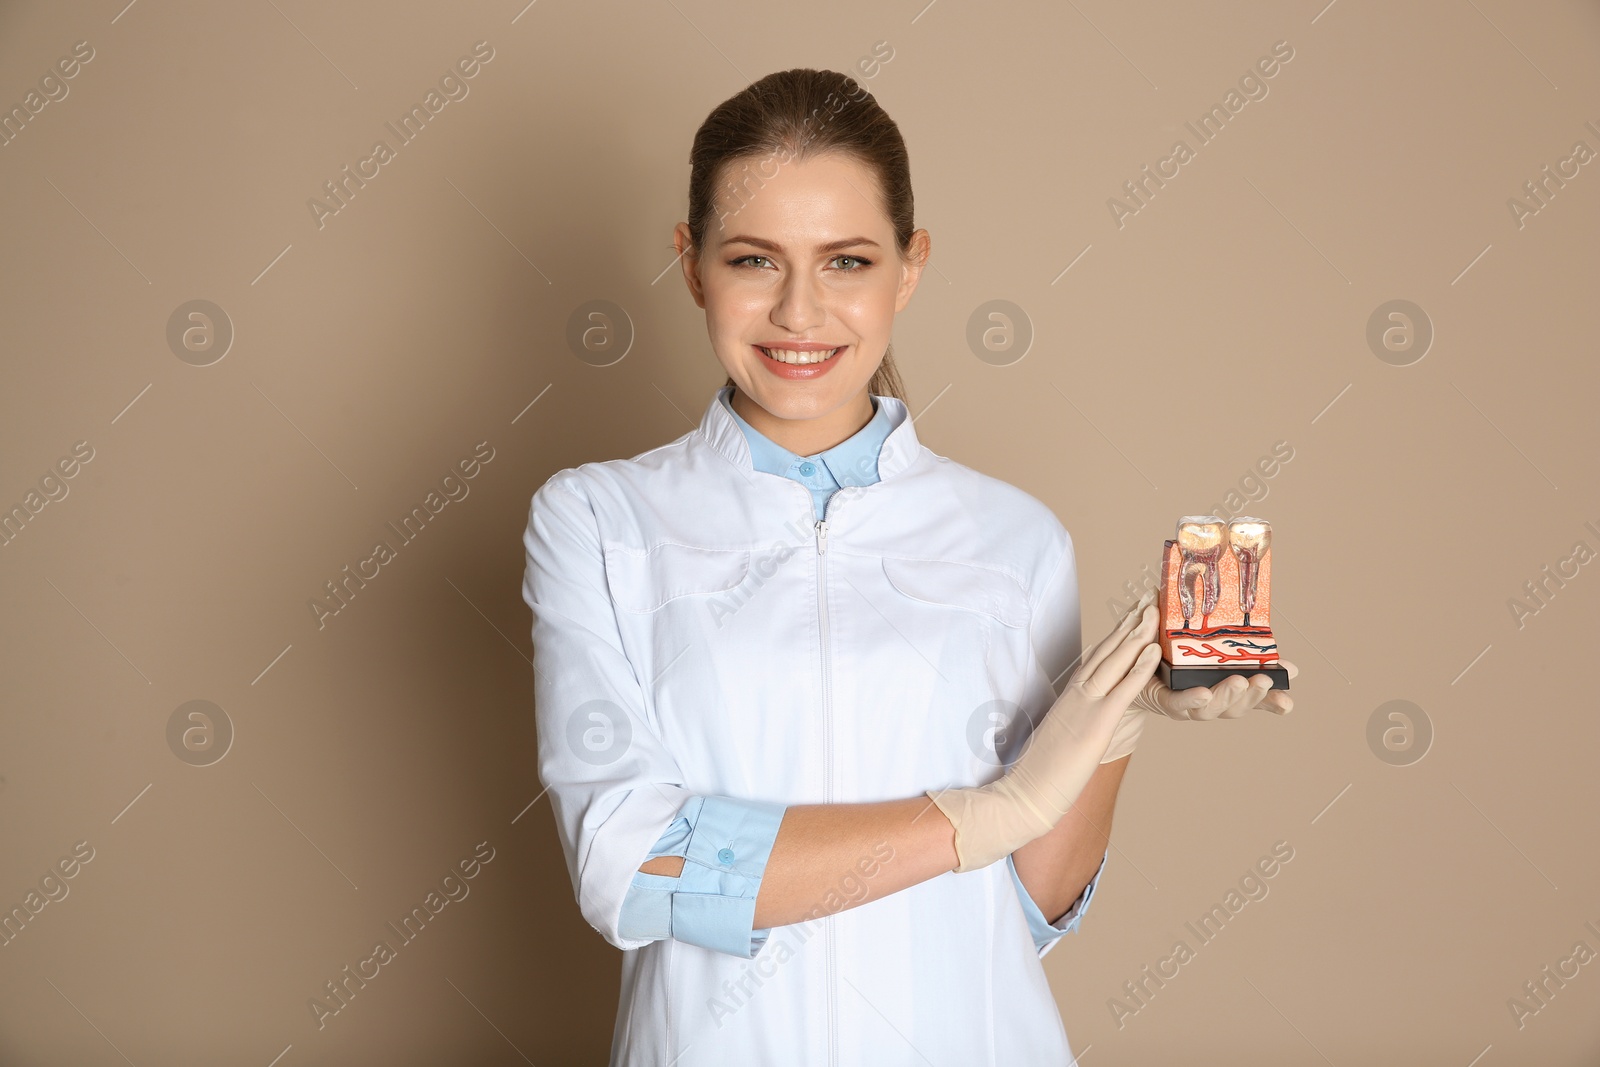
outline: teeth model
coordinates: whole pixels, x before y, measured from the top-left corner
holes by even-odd
[[[1247,516],[1238,516],[1228,523],[1228,539],[1231,549],[1239,564],[1240,601],[1244,614],[1243,624],[1250,626],[1250,613],[1255,605],[1260,562],[1270,546],[1271,538],[1271,527],[1267,521]]]
[[[1179,595],[1185,630],[1190,627],[1192,618],[1196,615],[1193,585],[1195,579],[1199,577],[1202,587],[1201,615],[1209,615],[1216,608],[1220,594],[1220,578],[1218,565],[1228,534],[1228,526],[1217,516],[1184,516],[1178,520],[1176,542],[1180,554]]]

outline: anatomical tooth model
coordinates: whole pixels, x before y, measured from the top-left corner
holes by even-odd
[[[1228,530],[1221,520],[1208,516],[1180,518],[1177,534],[1181,563],[1179,591],[1185,629],[1195,614],[1194,580],[1199,577],[1202,588],[1201,614],[1208,616],[1216,610],[1220,595],[1219,563],[1227,540]]]
[[[1243,515],[1226,522],[1214,515],[1180,517],[1175,538],[1164,542],[1161,585],[1156,603],[1160,617],[1159,638],[1163,654],[1157,675],[1174,690],[1213,685],[1232,674],[1268,674],[1277,689],[1289,689],[1288,673],[1278,662],[1277,645],[1270,627],[1271,527],[1265,520]]]
[[[1244,627],[1251,626],[1251,612],[1255,606],[1259,584],[1260,561],[1270,547],[1271,537],[1271,526],[1264,521],[1240,516],[1229,523],[1228,539],[1230,547],[1239,565],[1239,585]]]

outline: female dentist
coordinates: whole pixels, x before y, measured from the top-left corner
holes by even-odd
[[[533,613],[538,762],[582,916],[624,956],[612,1065],[1068,1064],[1075,1061],[1039,959],[1082,918],[1103,869],[1117,788],[1148,713],[1183,719],[1235,718],[1256,707],[1285,714],[1293,704],[1262,675],[1174,693],[1153,676],[1159,654],[1150,594],[1082,656],[1075,554],[1070,536],[1046,505],[1019,489],[932,452],[917,439],[888,346],[895,314],[907,307],[930,253],[928,232],[914,228],[908,157],[897,126],[852,78],[803,68],[768,75],[714,109],[693,139],[689,219],[674,231],[684,276],[727,377],[693,431],[638,456],[559,470],[532,496],[523,594]]]

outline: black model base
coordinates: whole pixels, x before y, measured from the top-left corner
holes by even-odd
[[[1199,686],[1211,687],[1232,675],[1246,675],[1265,674],[1272,678],[1271,689],[1290,689],[1288,671],[1280,665],[1274,664],[1230,667],[1218,666],[1193,666],[1175,667],[1166,660],[1159,662],[1156,674],[1172,690],[1182,690]]]

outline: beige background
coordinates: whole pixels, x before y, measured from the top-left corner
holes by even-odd
[[[1109,601],[1155,563],[1177,515],[1211,510],[1281,440],[1294,452],[1245,509],[1275,524],[1275,620],[1285,655],[1301,666],[1292,716],[1149,726],[1123,787],[1108,871],[1083,926],[1045,960],[1074,1046],[1091,1064],[1594,1064],[1600,1050],[1600,962],[1589,963],[1519,1028],[1507,1001],[1600,929],[1593,620],[1600,564],[1584,565],[1520,626],[1507,603],[1547,565],[1600,550],[1594,321],[1600,163],[1589,163],[1519,228],[1506,202],[1580,140],[1600,152],[1600,14],[1593,3],[1421,2],[972,4],[470,3],[94,3],[0,7],[0,101],[9,109],[82,39],[95,56],[0,152],[4,382],[0,400],[0,506],[17,505],[79,440],[94,456],[0,553],[0,906],[16,907],[77,841],[94,856],[0,954],[0,1062],[22,1064],[603,1063],[615,1010],[619,957],[579,916],[536,770],[521,536],[530,494],[558,468],[641,452],[692,429],[723,376],[673,264],[670,227],[685,215],[689,140],[708,110],[759,76],[795,65],[848,70],[885,40],[894,56],[865,81],[904,130],[934,263],[894,336],[919,434],[934,449],[1047,500],[1076,537],[1088,637],[1110,626]],[[307,1003],[483,841],[494,857],[415,942],[319,1031]],[[413,142],[319,229],[306,204],[480,40],[495,54]],[[495,456],[416,541],[320,630],[307,604],[484,440]],[[1106,204],[1282,40],[1295,55],[1165,187],[1119,229]],[[1277,843],[1295,850],[1269,888],[1120,1027],[1110,1005]],[[625,359],[600,369],[567,347],[568,316],[591,299],[619,304],[637,334]],[[1391,366],[1365,340],[1369,316],[1395,298],[1420,305],[1436,335],[1421,361]],[[195,298],[221,306],[235,334],[223,359],[194,367],[167,345],[167,319]],[[190,699],[220,705],[235,733],[224,759],[197,768],[168,746],[167,722]],[[1018,304],[1035,334],[1025,357],[995,366],[967,346],[968,317],[993,298]],[[1423,760],[1398,767],[1368,744],[1368,719],[1389,700],[1411,701],[1435,735]]]

